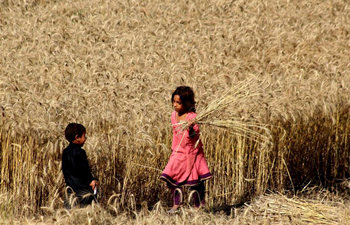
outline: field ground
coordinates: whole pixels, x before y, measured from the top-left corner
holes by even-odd
[[[287,197],[287,195],[277,194],[266,194],[260,196],[248,203],[238,206],[229,206],[217,208],[196,209],[185,206],[175,215],[169,215],[166,211],[167,209],[158,203],[151,209],[130,210],[122,213],[110,205],[106,208],[97,205],[93,205],[83,209],[74,209],[67,211],[62,209],[54,210],[46,207],[44,215],[39,218],[29,218],[23,219],[7,218],[3,215],[1,219],[3,224],[68,224],[158,224],[230,224],[333,224],[350,224],[350,205],[349,196],[342,196],[323,190],[316,191],[316,188],[306,190],[298,196]]]

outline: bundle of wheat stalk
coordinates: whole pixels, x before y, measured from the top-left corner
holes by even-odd
[[[270,195],[262,196],[255,200],[246,210],[244,214],[247,215],[251,213],[254,214],[254,220],[264,220],[269,223],[274,224],[274,223],[283,224],[344,224],[343,221],[348,221],[349,217],[347,206],[345,205],[343,201],[335,200],[317,200],[302,198],[296,196],[289,198],[281,194],[272,194]]]
[[[262,95],[259,92],[260,89],[265,86],[266,82],[258,82],[255,78],[251,78],[247,81],[246,79],[244,82],[239,82],[234,85],[219,98],[214,100],[201,110],[196,117],[193,122],[197,124],[212,126],[227,129],[230,133],[256,141],[260,143],[272,143],[271,141],[272,137],[267,125],[252,119],[243,119],[236,116],[229,116],[229,118],[225,118],[228,114],[224,115],[222,112],[231,105],[239,104],[241,102],[247,101],[253,97]],[[180,121],[181,129],[186,130],[188,127],[188,123],[184,121]],[[219,119],[215,118],[222,117]]]

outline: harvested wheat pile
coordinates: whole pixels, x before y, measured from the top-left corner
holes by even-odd
[[[250,205],[248,205],[241,216],[247,219],[248,217],[248,223],[256,221],[260,224],[313,224],[347,224],[350,218],[349,203],[345,204],[341,199],[333,200],[329,200],[319,199],[315,200],[306,198],[294,197],[290,198],[280,194],[273,194],[269,195],[261,196]]]

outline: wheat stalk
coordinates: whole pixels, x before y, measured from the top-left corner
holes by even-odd
[[[270,131],[265,124],[254,121],[245,121],[237,117],[224,118],[218,119],[214,119],[211,117],[217,117],[218,115],[222,115],[222,112],[231,105],[237,102],[241,102],[260,95],[259,91],[263,87],[265,82],[258,82],[255,78],[251,78],[243,82],[240,82],[233,86],[227,91],[222,95],[222,97],[214,100],[201,110],[193,121],[193,123],[217,127],[227,129],[231,133],[236,135],[243,136],[255,141],[262,142],[266,142],[271,143],[272,138]],[[181,121],[179,123],[182,130],[188,129],[189,125],[187,121]]]

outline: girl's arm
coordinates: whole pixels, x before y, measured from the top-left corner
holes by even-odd
[[[188,121],[189,131],[189,136],[192,140],[196,135],[198,132],[199,134],[198,125],[194,123],[194,119],[192,119]]]
[[[191,139],[195,137],[196,135],[196,133],[193,127],[193,125],[189,127],[189,136]]]

